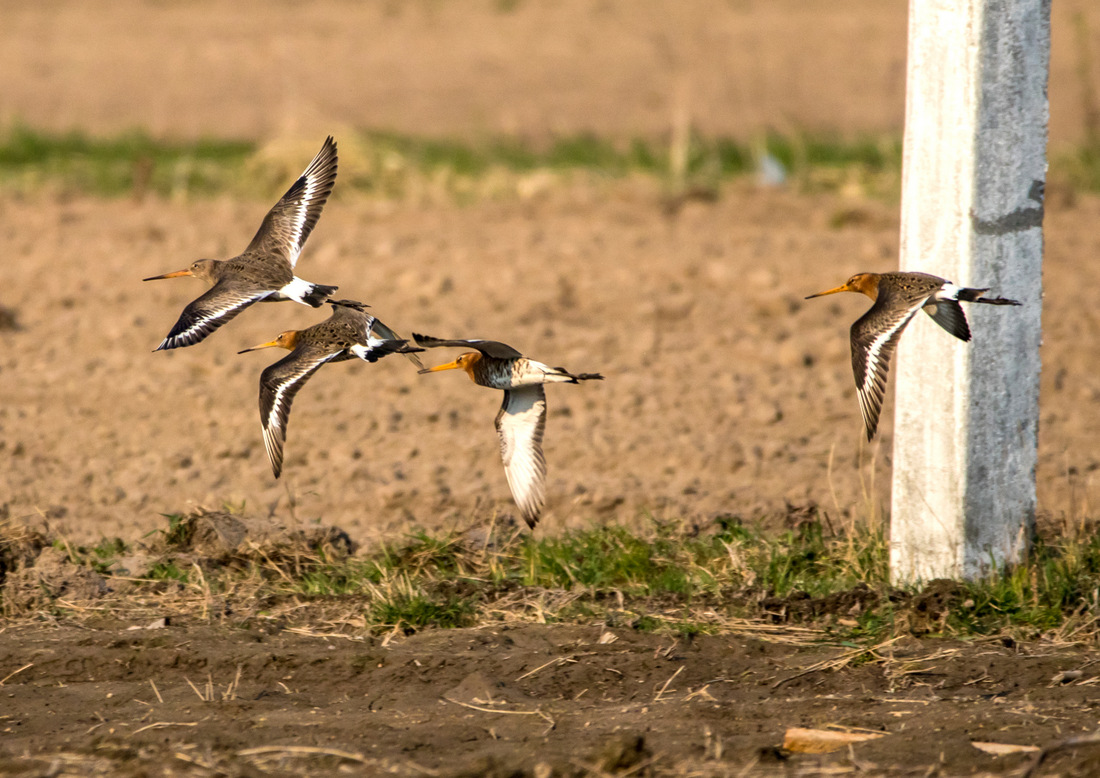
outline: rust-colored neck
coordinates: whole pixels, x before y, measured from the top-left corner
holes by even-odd
[[[477,376],[474,368],[482,361],[482,354],[477,351],[465,353],[458,358],[460,365],[468,374],[472,381],[477,382]]]
[[[880,274],[874,273],[861,273],[854,276],[848,281],[848,285],[852,291],[863,293],[873,300],[877,300],[879,288]]]

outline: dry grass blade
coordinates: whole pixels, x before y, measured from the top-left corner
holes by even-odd
[[[856,649],[846,652],[835,658],[818,662],[791,676],[778,680],[772,685],[773,689],[803,676],[825,670],[834,670],[842,668],[858,657],[867,654],[877,655],[879,650],[888,646],[904,637],[900,635],[873,646]]]
[[[654,702],[659,702],[673,680],[683,672],[685,666],[681,666],[676,672],[665,681],[661,688],[656,694],[654,698]]]
[[[981,751],[995,756],[1008,755],[1022,753],[1033,753],[1041,751],[1038,747],[1029,745],[1010,744],[993,742],[977,741],[971,741],[971,746]]]
[[[133,732],[134,735],[138,734],[147,730],[164,728],[169,727],[194,727],[198,725],[198,722],[165,722],[155,722],[142,727]]]
[[[32,662],[25,665],[10,673],[2,679],[0,679],[0,686],[2,686],[9,680],[16,675],[34,666],[34,662]]]
[[[190,679],[185,677],[185,680],[187,683],[197,695],[201,701],[206,702],[211,701],[206,697],[204,696],[202,692],[198,689]]]
[[[161,695],[153,679],[150,677],[149,682],[159,702],[162,704],[164,703],[163,697]]]
[[[338,749],[319,747],[286,745],[288,746],[263,746],[244,749],[237,751],[237,755],[241,757],[280,754],[310,756],[327,756],[367,764],[369,760],[361,754],[349,752]]]
[[[236,700],[242,671],[242,666],[238,664],[234,680],[228,685],[226,690],[222,695],[222,700],[227,701]]]
[[[351,635],[338,632],[327,631],[323,632],[319,631],[304,626],[302,627],[289,627],[285,631],[289,633],[296,634],[308,637],[325,639],[336,638],[358,642],[363,642],[366,638],[361,635]]]
[[[488,713],[495,713],[513,715],[530,715],[546,717],[540,710],[526,711],[516,711],[486,707],[470,703],[462,702],[445,696],[440,698],[447,702],[467,708]]]
[[[542,670],[548,667],[564,664],[575,661],[574,656],[569,656],[567,657],[557,657],[531,670],[516,678],[515,680],[518,681],[525,679],[532,676]]]

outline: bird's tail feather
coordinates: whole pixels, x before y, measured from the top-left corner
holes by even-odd
[[[424,349],[409,345],[406,340],[389,327],[376,318],[372,326],[372,331],[382,338],[388,340],[399,341],[407,346],[396,353],[402,353],[419,369],[424,369],[424,364],[416,354],[425,350]]]
[[[573,374],[562,367],[555,367],[556,375],[560,376],[565,382],[574,383],[578,383],[585,380],[603,380],[603,375],[596,373],[589,373]]]
[[[990,289],[962,288],[959,292],[958,299],[962,301],[979,303],[997,305],[1022,305],[1019,301],[998,297],[986,297],[982,296]]]
[[[338,287],[318,284],[313,284],[311,290],[301,298],[304,302],[314,307],[320,307],[330,297],[337,291]]]

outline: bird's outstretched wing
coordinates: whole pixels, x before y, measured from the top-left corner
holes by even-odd
[[[335,140],[329,135],[321,149],[303,173],[266,215],[258,231],[244,252],[282,255],[294,267],[304,245],[321,214],[323,208],[333,188],[337,172],[337,152]]]
[[[905,327],[920,308],[919,301],[907,308],[889,308],[877,302],[872,308],[852,325],[851,332],[852,362],[859,402],[868,438],[872,439],[876,431],[885,391],[891,357],[896,349],[897,341]]]
[[[516,503],[529,527],[534,528],[539,520],[545,497],[546,465],[542,449],[542,442],[545,428],[546,412],[545,393],[542,384],[505,391],[502,407],[497,415],[495,423],[500,438],[502,458],[508,483]]]
[[[324,364],[338,355],[340,351],[327,352],[295,350],[286,357],[266,368],[260,376],[259,406],[265,446],[275,478],[280,477],[283,458],[283,450],[292,402],[294,397],[308,379]]]
[[[244,309],[270,295],[272,290],[252,288],[244,288],[223,279],[185,307],[178,320],[155,351],[189,346],[199,343],[215,330],[238,315]]]
[[[495,341],[477,339],[461,340],[444,340],[413,332],[413,337],[417,345],[427,348],[440,347],[451,347],[468,348],[476,350],[491,358],[502,359],[509,359],[522,357],[521,353],[506,344]]]

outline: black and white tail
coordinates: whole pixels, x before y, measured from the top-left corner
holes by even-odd
[[[1018,306],[1022,304],[1018,301],[1000,297],[994,298],[989,298],[982,296],[990,289],[961,288],[958,295],[958,299],[962,301],[998,305],[1011,305]]]
[[[580,381],[591,380],[604,380],[604,378],[601,374],[595,373],[587,373],[575,374],[569,373],[564,367],[558,367],[554,368],[559,374],[568,378],[568,383],[579,383]]]
[[[310,305],[316,308],[322,305],[338,290],[338,286],[332,286],[317,284],[312,284],[310,290],[301,296],[301,301]]]
[[[396,332],[380,321],[376,319],[373,325],[373,331],[380,337],[385,339],[399,341],[403,343],[408,343],[399,336]],[[418,369],[423,369],[424,365],[420,359],[416,354],[425,350],[425,349],[412,346],[409,346],[396,352],[404,354]]]
[[[353,349],[353,351],[366,361],[372,363],[387,355],[397,353],[406,353],[423,350],[409,345],[406,340],[389,340],[373,341],[373,338],[370,347],[364,349],[360,347],[360,350]]]

